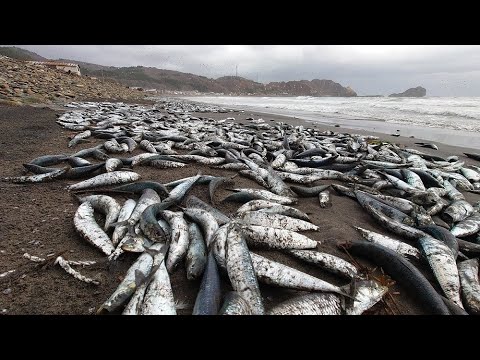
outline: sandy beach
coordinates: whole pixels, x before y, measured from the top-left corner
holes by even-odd
[[[8,183],[0,183],[0,216],[2,227],[0,234],[0,274],[16,268],[16,274],[0,280],[0,314],[92,314],[112,293],[138,254],[127,254],[113,265],[109,266],[104,256],[76,233],[72,220],[79,203],[63,188],[77,181],[58,180],[50,183],[21,185]],[[91,138],[89,143],[80,144],[74,149],[68,149],[68,137],[76,133],[64,129],[55,123],[56,115],[63,111],[40,107],[22,106],[13,107],[0,105],[0,160],[1,176],[18,176],[24,174],[22,164],[42,155],[68,153],[100,144],[105,140]],[[359,226],[385,234],[389,234],[366,213],[358,203],[351,198],[339,196],[331,189],[333,207],[326,209],[319,208],[318,198],[301,198],[296,207],[309,214],[312,222],[320,227],[321,231],[304,233],[320,243],[317,249],[349,260],[348,255],[336,247],[337,243],[358,239],[360,236],[353,226]],[[235,121],[246,123],[246,117],[262,118],[268,122],[281,122],[343,133],[354,133],[375,135],[384,140],[440,156],[456,155],[467,164],[480,165],[480,163],[463,155],[463,152],[480,152],[475,148],[438,144],[439,150],[425,149],[414,144],[420,138],[399,137],[363,130],[336,127],[286,116],[247,111],[242,112],[218,113],[198,113],[193,115],[218,119],[235,117]],[[65,257],[77,260],[97,260],[98,264],[81,270],[86,275],[99,280],[101,284],[97,286],[83,283],[71,277],[56,266],[41,268],[22,257],[25,252],[37,256],[63,252]],[[400,314],[426,314],[424,310],[412,296],[396,284],[389,289],[393,298],[387,297],[366,313],[372,314]],[[162,170],[142,166],[134,169],[146,180],[152,180],[164,183],[199,173],[215,175],[232,176],[236,171],[214,169],[204,165],[190,164],[186,168]],[[187,280],[184,266],[180,266],[170,277],[175,300],[186,305],[186,309],[179,309],[178,314],[190,315],[201,280],[191,281]],[[278,251],[256,250],[257,253],[340,286],[347,284],[344,280]],[[300,292],[259,284],[267,309]],[[439,290],[432,273],[425,263],[415,263],[435,288]],[[207,202],[207,185],[196,185],[190,193]],[[260,187],[254,181],[238,176],[234,179],[236,187]],[[226,214],[232,214],[240,205],[231,203],[216,206]],[[471,203],[480,200],[480,195],[464,192],[466,200]],[[222,286],[225,292],[231,289],[227,277],[223,274]],[[220,200],[231,192],[222,187],[218,194]],[[336,181],[324,180],[315,184],[342,183]],[[373,264],[356,258],[363,265],[373,268]],[[126,197],[115,196],[119,200],[125,201]],[[132,155],[143,152],[137,149]],[[381,274],[378,268],[375,273]]]
[[[370,133],[377,133],[388,139],[391,134],[399,135],[406,138],[412,138],[451,146],[466,147],[474,149],[478,152],[480,149],[480,138],[477,131],[461,130],[455,130],[439,126],[435,127],[401,123],[390,122],[380,119],[345,117],[341,116],[333,117],[318,112],[293,110],[278,108],[270,108],[266,110],[265,108],[253,106],[227,105],[222,103],[222,106],[240,110],[250,113],[266,114],[281,118],[292,118],[305,121],[308,124],[316,124],[328,127],[337,125],[342,128],[356,130],[359,134],[362,131]],[[187,97],[188,100],[202,103],[202,97]]]

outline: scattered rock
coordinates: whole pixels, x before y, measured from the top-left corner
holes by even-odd
[[[2,291],[2,292],[4,295],[8,295],[12,292],[11,288],[8,288]]]
[[[414,88],[410,88],[405,91],[401,93],[394,93],[389,95],[389,97],[422,97],[426,96],[426,89],[420,86]]]
[[[92,100],[110,98],[115,98],[121,101],[134,101],[143,100],[145,96],[143,93],[127,88],[114,81],[101,81],[84,76],[75,77],[75,81],[72,81],[72,76],[62,71],[30,64],[26,62],[9,58],[10,57],[0,56],[0,105],[14,106],[36,104],[49,104],[53,102],[62,104],[72,99],[79,100]],[[78,92],[81,88],[82,93]]]

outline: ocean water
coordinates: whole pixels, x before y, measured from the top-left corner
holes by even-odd
[[[282,115],[296,116],[303,119],[329,124],[338,124],[344,127],[355,129],[369,130],[387,134],[396,132],[403,136],[412,136],[423,139],[437,141],[452,145],[473,148],[480,148],[480,97],[433,97],[411,98],[367,97],[346,98],[338,97],[311,97],[307,96],[291,97],[257,97],[245,96],[241,97],[219,96],[198,96],[184,98],[189,100],[235,108]]]

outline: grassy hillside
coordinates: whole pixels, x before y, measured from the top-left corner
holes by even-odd
[[[42,61],[47,60],[47,59],[33,52],[31,52],[27,50],[16,47],[0,47],[0,55],[8,56],[8,57],[19,60],[34,61]]]

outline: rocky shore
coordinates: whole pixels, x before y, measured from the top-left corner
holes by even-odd
[[[71,101],[109,99],[120,101],[143,101],[148,95],[140,91],[131,89],[112,80],[102,80],[84,76],[68,74],[60,70],[56,70],[9,58],[4,56],[0,56],[0,104],[14,106],[36,104],[61,104]]]

